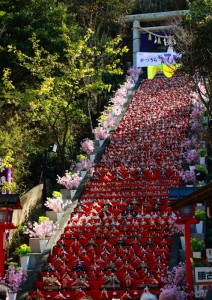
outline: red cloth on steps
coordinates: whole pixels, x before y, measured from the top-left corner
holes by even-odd
[[[111,261],[115,266],[114,273],[121,285],[122,290],[116,290],[117,297],[122,297],[126,291],[126,277],[131,276],[129,294],[133,297],[138,290],[138,296],[142,295],[142,290],[137,289],[144,284],[159,283],[158,288],[150,289],[152,293],[156,294],[161,286],[161,277],[169,261],[171,240],[170,221],[172,217],[168,197],[168,188],[179,184],[179,172],[183,158],[180,143],[186,137],[189,118],[190,90],[185,78],[177,78],[167,79],[157,78],[150,82],[146,80],[133,98],[126,113],[113,136],[111,141],[94,173],[96,179],[89,182],[79,203],[71,216],[69,223],[61,237],[60,241],[63,245],[55,246],[49,261],[56,269],[61,281],[67,269],[69,275],[73,280],[85,273],[89,286],[89,290],[81,292],[91,296],[93,300],[101,299],[101,287],[112,271],[106,268]],[[54,291],[43,291],[42,277],[46,274],[41,272],[40,279],[35,285],[44,293],[46,299],[53,299],[58,293]],[[70,289],[71,284],[69,284],[69,290],[60,292],[68,299],[79,299],[79,295]],[[113,298],[113,290],[107,290],[109,299]],[[97,246],[90,247],[89,242],[94,242]],[[142,270],[142,261],[148,266]],[[65,264],[57,260],[58,256]],[[64,250],[67,254],[63,255]],[[102,299],[107,296],[104,294]]]

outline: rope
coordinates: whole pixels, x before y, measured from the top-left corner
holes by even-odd
[[[167,39],[174,39],[174,37],[170,35],[165,35],[165,36],[158,34],[156,34],[139,26],[134,26],[136,27],[132,27],[132,30],[136,28],[139,29],[141,29],[146,32],[156,37]]]

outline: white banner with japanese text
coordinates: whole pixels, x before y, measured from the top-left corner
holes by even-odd
[[[197,298],[201,298],[201,299],[206,297],[207,291],[212,288],[212,284],[207,284],[203,285],[194,285],[195,299]]]
[[[207,292],[212,286],[212,267],[208,266],[209,267],[195,267],[194,274],[194,284],[195,298],[205,298]]]
[[[211,263],[212,261],[212,249],[211,248],[207,248],[206,250],[206,254],[207,262]]]
[[[178,63],[182,55],[174,52],[170,53],[166,52],[161,52],[155,53],[149,52],[137,52],[137,67],[146,67],[151,65],[152,66],[156,66],[161,64],[170,65],[174,65]]]

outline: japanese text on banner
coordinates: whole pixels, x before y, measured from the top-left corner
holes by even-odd
[[[171,65],[177,64],[182,55],[174,52],[172,53],[163,52],[159,53],[143,52],[137,52],[137,67],[146,67],[150,65],[155,66],[162,64]]]

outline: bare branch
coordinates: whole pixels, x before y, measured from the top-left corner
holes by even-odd
[[[2,35],[6,30],[6,24],[2,24],[2,26],[0,28],[0,38]]]

